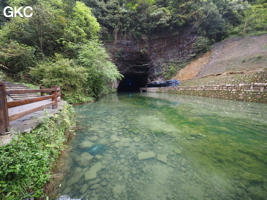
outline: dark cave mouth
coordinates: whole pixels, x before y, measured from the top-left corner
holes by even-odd
[[[145,87],[148,82],[148,75],[144,74],[124,74],[124,77],[120,82],[117,89],[118,92],[138,92],[140,91],[140,87]]]

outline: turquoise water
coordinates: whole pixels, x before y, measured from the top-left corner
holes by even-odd
[[[189,96],[181,96],[169,94],[145,93],[136,93],[132,94],[111,94],[93,103],[76,106],[77,119],[81,128],[77,133],[76,137],[72,144],[72,149],[70,153],[70,170],[58,189],[58,200],[68,199],[109,200],[202,200],[237,200],[246,199],[250,200],[267,199],[267,105]]]

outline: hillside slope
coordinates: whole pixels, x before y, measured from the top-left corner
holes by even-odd
[[[238,77],[242,79],[241,82],[248,82],[252,81],[251,77],[255,77],[253,74],[257,73],[258,75],[266,72],[267,66],[267,35],[263,35],[259,36],[250,36],[242,38],[230,38],[224,41],[215,44],[211,51],[203,55],[203,56],[192,62],[183,69],[179,71],[177,75],[174,78],[185,82],[181,84],[189,83],[191,84],[197,84],[204,81],[206,84],[216,82],[221,82],[218,80],[224,80],[223,84],[227,84],[227,81],[232,84],[236,83],[230,80],[237,80],[234,78],[238,76]],[[199,80],[199,78],[206,79],[205,80]],[[184,81],[190,79],[192,81]],[[213,81],[210,81],[212,77]],[[260,78],[264,78],[264,76]]]

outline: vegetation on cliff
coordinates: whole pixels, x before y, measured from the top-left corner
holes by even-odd
[[[103,36],[113,35],[115,41],[118,34],[131,37],[139,38],[145,35],[150,37],[159,32],[167,32],[171,31],[175,34],[179,34],[179,29],[186,26],[193,26],[197,29],[197,34],[207,38],[210,42],[214,41],[218,41],[232,34],[246,34],[258,32],[267,31],[267,20],[266,16],[267,2],[266,0],[252,0],[248,1],[242,0],[226,0],[222,1],[218,0],[213,0],[209,1],[205,0],[146,0],[142,1],[138,0],[107,0],[103,1],[93,0],[83,0],[85,4],[92,8],[92,12],[96,17],[103,28],[102,29]],[[199,42],[199,43],[204,42],[202,38]]]
[[[208,51],[214,42],[218,42],[233,35],[242,36],[257,34],[267,33],[267,0],[225,0],[221,1],[217,0],[192,0],[188,1],[184,0],[147,0],[143,1],[137,0],[107,0],[103,1],[93,0],[82,0],[85,4],[92,8],[92,12],[100,24],[102,28],[100,32],[102,38],[108,45],[109,50],[113,55],[115,62],[119,65],[127,54],[131,45],[122,48],[125,39],[128,41],[134,41],[137,43],[136,48],[140,48],[140,52],[144,50],[150,59],[152,59],[150,68],[157,72],[156,78],[170,79],[181,69],[201,54]],[[166,46],[159,49],[154,46],[150,50],[154,52],[149,52],[149,48],[144,45],[146,42],[152,44],[157,38],[173,40],[172,38],[188,39],[187,44],[183,43],[194,50],[185,55],[175,55],[170,51],[170,55],[166,55],[168,51]],[[178,46],[182,44],[176,42],[177,50],[183,53],[188,50]],[[157,54],[159,50],[158,56],[150,55],[154,53]],[[192,33],[195,37],[189,37]],[[112,42],[115,44],[110,48]],[[169,49],[174,48],[169,45]]]

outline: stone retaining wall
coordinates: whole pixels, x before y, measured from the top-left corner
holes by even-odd
[[[251,84],[228,85],[219,85],[197,86],[184,86],[172,87],[150,88],[146,88],[148,93],[149,92],[171,93],[176,94],[185,95],[202,96],[207,97],[227,99],[232,100],[252,102],[267,103],[267,83],[253,83]]]

